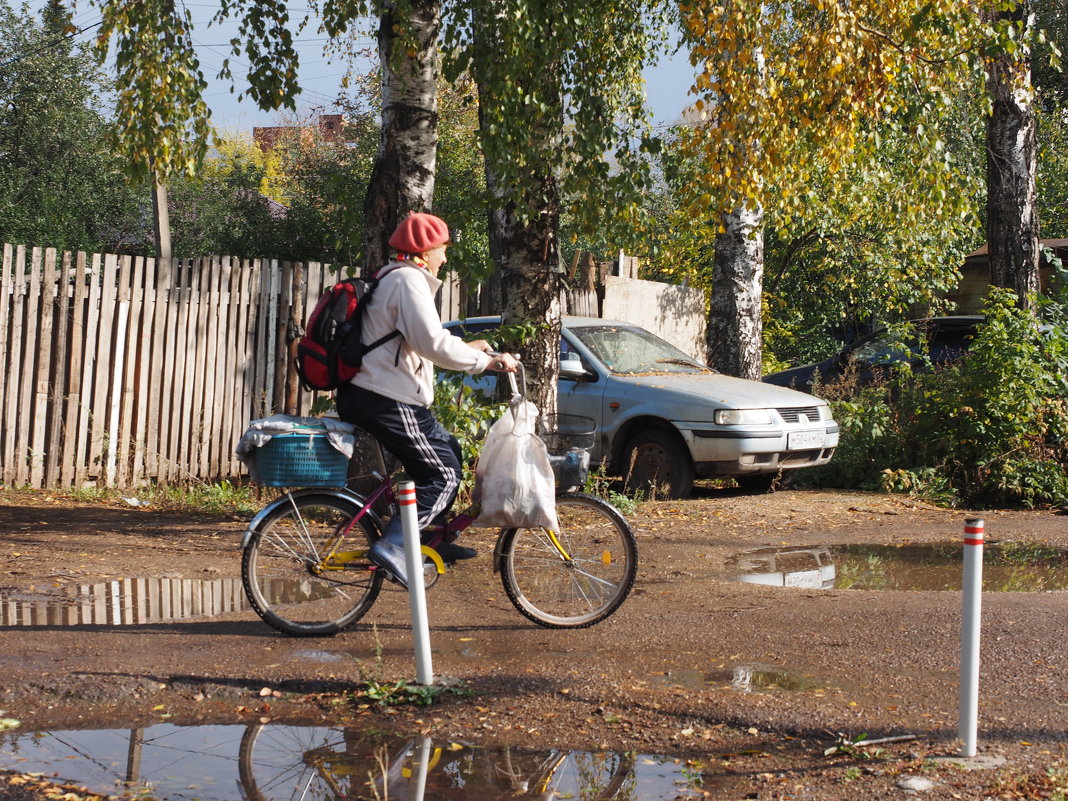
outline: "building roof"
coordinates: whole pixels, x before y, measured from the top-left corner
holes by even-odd
[[[284,136],[297,132],[303,138],[308,137],[316,130],[323,141],[331,143],[342,143],[346,142],[344,135],[344,118],[342,114],[320,114],[315,125],[300,125],[265,127],[253,127],[253,142],[265,152],[273,149]]]
[[[1068,256],[1068,239],[1041,239],[1040,243],[1043,247],[1047,247],[1054,251],[1057,255],[1063,258]],[[974,264],[986,264],[988,255],[988,246],[985,244],[968,255],[965,260],[966,265],[970,266]]]

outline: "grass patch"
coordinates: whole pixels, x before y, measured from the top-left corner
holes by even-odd
[[[268,503],[267,498],[257,497],[257,487],[241,485],[225,480],[215,483],[143,487],[135,488],[83,487],[60,491],[54,490],[17,490],[5,488],[5,492],[23,494],[33,498],[53,503],[65,499],[80,503],[111,506],[125,506],[190,514],[233,515],[244,517],[250,516]]]

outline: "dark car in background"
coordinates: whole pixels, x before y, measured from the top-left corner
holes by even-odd
[[[908,325],[884,327],[849,345],[833,356],[820,362],[796,367],[766,375],[763,382],[810,392],[816,384],[828,384],[847,374],[855,375],[857,385],[864,386],[889,378],[902,362],[907,362],[916,370],[924,370],[928,362],[936,366],[956,362],[967,352],[984,318],[981,314],[925,318],[909,321]]]

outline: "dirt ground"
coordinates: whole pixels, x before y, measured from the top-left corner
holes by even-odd
[[[513,609],[490,568],[491,532],[464,536],[481,555],[444,576],[428,594],[435,675],[467,690],[440,694],[431,707],[389,708],[336,702],[361,680],[415,677],[406,594],[389,588],[361,623],[334,638],[296,639],[277,634],[248,610],[160,624],[0,625],[0,717],[17,718],[23,730],[144,725],[164,716],[173,723],[249,721],[349,722],[471,743],[529,745],[681,756],[707,773],[710,798],[800,799],[933,798],[1047,798],[1068,792],[1068,592],[988,592],[983,596],[980,761],[940,760],[956,755],[961,592],[784,588],[729,581],[724,565],[736,553],[764,547],[957,543],[967,516],[984,517],[988,539],[1068,547],[1068,517],[1053,511],[959,511],[876,494],[791,490],[761,496],[709,488],[688,501],[645,503],[630,518],[641,548],[639,574],[632,596],[614,617],[586,631],[551,631],[534,626]],[[183,516],[123,505],[87,505],[58,495],[0,490],[0,593],[30,600],[73,585],[136,578],[232,579],[240,576],[241,519]],[[738,689],[738,669],[782,675],[777,688]],[[912,736],[866,749],[846,746],[827,756],[825,750],[865,734],[870,738]],[[910,775],[932,781],[927,791],[905,789]]]

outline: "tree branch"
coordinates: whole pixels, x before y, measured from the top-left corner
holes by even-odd
[[[782,263],[769,283],[769,290],[773,292],[776,290],[779,283],[798,254],[804,247],[821,238],[816,228],[812,228],[800,236],[793,239],[787,247]]]
[[[861,31],[884,41],[903,54],[910,55],[929,65],[939,65],[951,62],[963,54],[973,50],[974,46],[965,47],[949,56],[942,58],[931,58],[916,50],[907,48],[903,42],[895,41],[890,35],[876,29],[858,23],[857,27]]]

